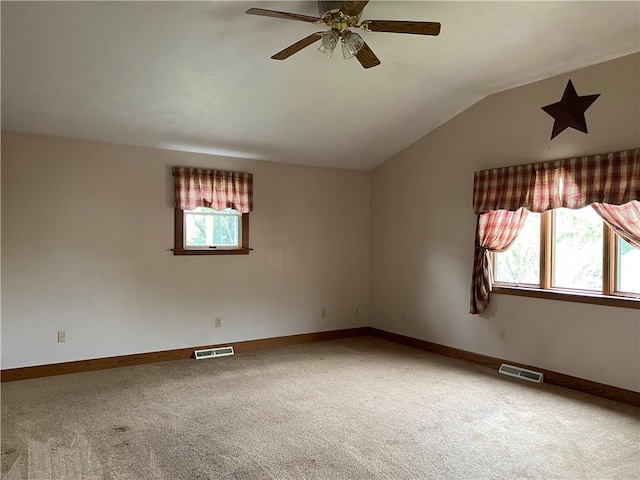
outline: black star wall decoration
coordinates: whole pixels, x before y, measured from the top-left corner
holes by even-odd
[[[544,111],[555,119],[551,137],[551,140],[567,128],[570,127],[588,134],[584,113],[595,101],[601,94],[597,94],[584,96],[578,96],[571,80],[569,80],[561,100],[559,102],[542,107]]]

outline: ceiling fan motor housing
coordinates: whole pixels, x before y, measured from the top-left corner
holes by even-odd
[[[322,17],[327,12],[333,10],[337,10],[341,8],[343,3],[342,1],[332,1],[318,0],[318,8],[319,16]]]

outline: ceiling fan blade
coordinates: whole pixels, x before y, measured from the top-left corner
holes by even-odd
[[[344,0],[342,6],[340,10],[346,15],[351,16],[358,16],[369,2],[369,0]]]
[[[324,32],[316,32],[293,44],[272,56],[271,58],[278,60],[283,60],[321,39]]]
[[[252,8],[246,11],[247,15],[248,14],[271,17],[302,21],[312,23],[316,23],[321,24],[323,23],[322,19],[305,15],[262,9],[258,8]]]
[[[370,48],[365,42],[362,48],[357,52],[356,56],[361,65],[366,69],[376,66],[380,64],[379,60]]]
[[[394,21],[386,20],[367,20],[357,26],[366,31],[380,32],[404,33],[408,34],[431,35],[439,35],[442,24],[435,22]]]

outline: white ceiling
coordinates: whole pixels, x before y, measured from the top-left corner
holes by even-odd
[[[344,61],[339,51],[330,60],[318,52],[316,43],[284,61],[270,60],[271,55],[321,28],[313,24],[244,14],[252,6],[317,16],[316,2],[285,1],[171,2],[2,2],[2,129],[7,130],[293,163],[370,170],[487,95],[640,50],[640,2],[436,2],[372,1],[363,11],[362,19],[441,21],[442,33],[436,37],[358,31],[382,62],[379,66],[364,71],[356,59]]]

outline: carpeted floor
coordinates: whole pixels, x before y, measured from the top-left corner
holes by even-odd
[[[538,385],[506,377],[490,370],[369,337],[357,338],[282,348],[208,360],[172,362],[23,381],[2,384],[2,479],[138,479],[322,479],[636,479],[640,478],[640,409],[548,385]]]

